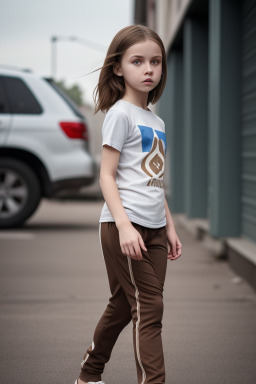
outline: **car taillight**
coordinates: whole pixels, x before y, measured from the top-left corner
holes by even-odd
[[[88,131],[87,127],[84,123],[74,122],[59,122],[59,124],[62,129],[67,136],[72,139],[79,139],[88,140]]]

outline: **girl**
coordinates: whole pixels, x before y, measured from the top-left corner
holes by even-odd
[[[143,25],[131,25],[118,32],[111,43],[101,71],[96,91],[98,98],[96,102],[95,113],[100,110],[106,113],[102,129],[102,155],[100,177],[100,184],[105,201],[99,221],[99,236],[108,276],[111,294],[108,304],[95,329],[93,340],[86,353],[82,362],[80,375],[74,384],[89,383],[105,384],[101,379],[105,364],[109,361],[113,347],[122,329],[132,320],[133,324],[133,342],[138,381],[139,384],[165,384],[165,369],[161,335],[162,329],[163,301],[163,289],[166,271],[167,259],[176,260],[181,254],[181,243],[176,233],[173,221],[165,198],[163,177],[166,148],[165,123],[147,107],[149,103],[157,103],[165,87],[167,75],[167,69],[165,49],[160,38],[154,31]]]

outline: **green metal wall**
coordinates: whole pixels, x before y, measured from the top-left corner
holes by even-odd
[[[241,229],[242,235],[247,237],[256,241],[256,0],[244,0],[242,3],[242,75],[242,94],[241,119],[242,123],[241,132],[241,141],[242,145],[241,152],[241,161],[242,165],[241,178],[241,185],[242,189],[241,194]]]
[[[240,95],[241,71],[240,60],[241,56],[240,39],[240,0],[210,0],[209,15],[209,98],[208,102],[209,108],[209,186],[210,190],[209,203],[210,210],[209,217],[210,228],[209,232],[211,236],[235,237],[241,234],[241,209],[240,205],[241,193],[241,166],[240,162],[241,144],[240,136],[241,129],[240,118],[241,100]]]
[[[168,181],[168,191],[167,198],[169,206],[172,212],[179,213],[184,212],[184,148],[183,99],[183,58],[182,51],[177,49],[172,51],[172,53],[168,55],[168,60],[167,64],[168,76],[166,87],[159,103],[159,114],[165,122],[167,141],[167,162],[166,166],[168,173],[167,177]]]
[[[207,193],[208,138],[208,130],[207,126],[208,116],[208,105],[207,101],[208,91],[208,23],[202,18],[187,18],[184,23],[183,42],[183,47],[184,57],[183,61],[184,71],[184,82],[183,86],[184,98],[184,164],[185,209],[184,212],[189,218],[206,218],[208,206]]]
[[[182,41],[179,50],[172,46],[168,54],[168,80],[165,92],[160,102],[160,113],[166,121],[169,156],[171,202],[172,212],[182,212],[189,217],[206,217],[209,221],[209,234],[214,237],[230,237],[243,236],[256,241],[256,0],[209,0],[209,28],[203,23],[207,20],[205,15],[196,18],[188,14],[181,25]],[[207,89],[204,79],[207,74]],[[204,55],[208,44],[208,55]]]

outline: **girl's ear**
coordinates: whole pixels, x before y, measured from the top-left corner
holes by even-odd
[[[114,65],[113,68],[113,72],[118,76],[123,76],[121,68],[119,64],[120,63],[118,63]]]

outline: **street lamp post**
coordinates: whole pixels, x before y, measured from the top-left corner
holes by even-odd
[[[59,41],[75,41],[87,47],[89,47],[97,50],[104,51],[106,50],[106,47],[98,43],[93,42],[85,39],[74,36],[52,36],[51,39],[51,70],[52,78],[56,80],[57,64],[57,44],[55,44]]]
[[[51,39],[51,70],[52,78],[55,79],[56,77],[57,59],[57,53],[56,51],[57,47],[56,42],[57,44],[57,36],[52,36]]]

